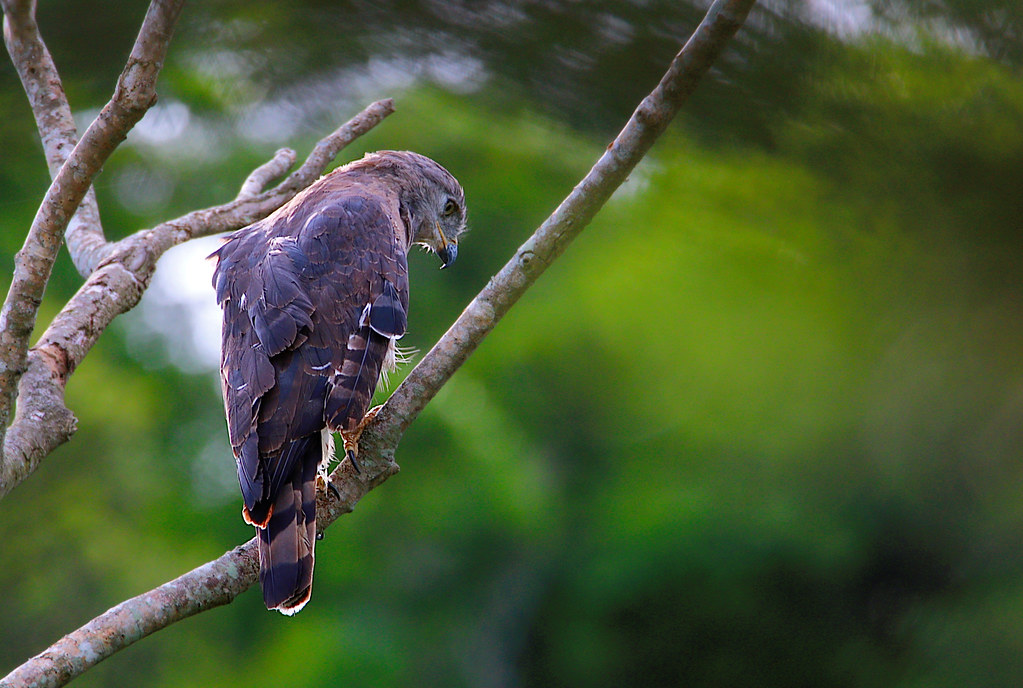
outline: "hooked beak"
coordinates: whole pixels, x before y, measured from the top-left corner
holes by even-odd
[[[445,237],[438,222],[435,226],[436,227],[437,235],[440,239],[441,243],[441,247],[436,251],[442,262],[441,270],[448,267],[456,260],[458,251],[457,246],[457,242],[453,241],[448,241]]]
[[[437,253],[442,262],[441,270],[448,267],[455,262],[458,252],[458,247],[456,243],[453,242],[444,244],[437,252]]]

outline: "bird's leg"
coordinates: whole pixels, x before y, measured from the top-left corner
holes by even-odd
[[[331,461],[334,459],[334,441],[333,434],[328,427],[321,430],[321,461],[317,468],[317,489],[321,486],[330,490],[339,500],[341,497],[340,493],[335,485],[330,481],[328,473]]]
[[[345,450],[346,455],[357,474],[361,474],[361,468],[357,460],[359,451],[358,442],[367,425],[374,419],[382,406],[376,406],[368,411],[353,430],[340,432]]]

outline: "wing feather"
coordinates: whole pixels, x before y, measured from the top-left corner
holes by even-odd
[[[390,340],[404,334],[407,325],[408,279],[401,220],[388,211],[384,200],[368,195],[323,194],[310,194],[299,208],[275,215],[233,235],[214,255],[219,259],[213,281],[224,315],[222,378],[231,441],[238,463],[239,479],[248,516],[256,525],[267,524],[277,494],[288,488],[309,437],[327,425],[328,405],[335,409],[343,401],[344,421],[330,428],[346,428],[362,417],[368,408]],[[367,323],[359,323],[365,304],[371,304]]]
[[[371,305],[368,322],[374,332],[390,338],[400,338],[405,334],[407,323],[407,315],[396,288],[390,281],[385,280],[383,290],[374,300]]]

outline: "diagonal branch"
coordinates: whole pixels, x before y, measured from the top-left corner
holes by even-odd
[[[657,86],[639,105],[625,126],[584,178],[467,307],[445,334],[395,391],[377,417],[372,432],[366,434],[366,446],[395,447],[407,427],[510,308],[587,225],[644,156],[671,121],[745,19],[755,0],[716,0],[695,32],[673,61]]]
[[[63,402],[67,380],[114,318],[136,306],[148,285],[159,257],[169,248],[192,238],[238,229],[270,214],[316,180],[339,151],[394,112],[393,100],[387,99],[373,103],[318,143],[303,165],[277,186],[255,194],[256,185],[281,176],[294,161],[294,152],[285,148],[250,174],[235,200],[222,205],[200,210],[136,233],[111,245],[111,256],[95,270],[54,319],[28,355],[28,370],[20,382],[17,412],[5,438],[0,457],[0,499],[35,470],[44,457],[71,437],[76,421]]]
[[[184,0],[153,0],[150,6],[125,68],[120,76],[112,98],[85,132],[53,180],[34,219],[23,246],[16,256],[14,276],[0,315],[0,438],[5,433],[21,376],[27,368],[28,340],[35,325],[38,309],[66,228],[103,164],[156,99],[155,82],[163,63],[172,31]]]
[[[582,230],[650,148],[745,19],[755,0],[717,0],[653,92],[642,102],[620,134],[579,184],[475,299],[391,397],[360,439],[361,475],[356,475],[348,462],[343,463],[330,475],[341,497],[321,495],[317,513],[318,524],[325,529],[342,514],[350,511],[362,496],[398,471],[393,454],[405,429],[508,309]],[[5,680],[14,685],[60,686],[115,652],[153,632],[209,608],[228,603],[255,583],[257,572],[254,540],[164,585],[118,605],[57,642],[54,646],[14,670]]]

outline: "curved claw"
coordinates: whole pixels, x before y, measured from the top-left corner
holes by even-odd
[[[349,448],[346,452],[346,456],[351,463],[356,473],[357,474],[361,475],[362,471],[360,466],[356,458],[356,452]]]

